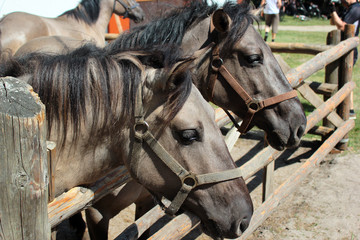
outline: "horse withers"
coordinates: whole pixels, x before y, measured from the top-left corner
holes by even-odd
[[[14,12],[7,15],[0,20],[0,52],[9,51],[13,54],[24,44],[29,41],[36,38],[46,36],[63,36],[80,41],[84,40],[88,41],[92,41],[100,46],[105,46],[105,33],[112,14],[114,13],[118,15],[130,18],[136,22],[141,22],[144,18],[144,12],[135,0],[82,0],[77,7],[66,12],[55,18],[47,18],[22,12]]]
[[[204,99],[192,83],[192,75],[187,69],[192,60],[177,61],[179,55],[172,46],[168,51],[132,52],[120,52],[110,54],[93,46],[86,45],[69,54],[52,56],[43,54],[33,54],[1,64],[1,76],[14,76],[26,80],[39,95],[46,108],[49,133],[49,140],[57,142],[55,181],[55,195],[59,195],[66,190],[79,185],[86,186],[118,165],[125,165],[135,179],[158,198],[163,196],[169,199],[175,199],[167,211],[173,215],[180,207],[188,210],[199,216],[206,232],[215,238],[232,238],[240,236],[249,224],[253,209],[251,200],[244,181],[239,174],[214,119],[214,110]],[[232,176],[228,178],[229,172],[237,174]]]

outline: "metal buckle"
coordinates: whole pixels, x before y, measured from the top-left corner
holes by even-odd
[[[223,61],[222,58],[218,57],[217,57],[213,59],[211,63],[211,66],[214,71],[218,71],[219,68],[223,65]]]
[[[256,112],[260,110],[261,109],[260,102],[259,100],[254,99],[252,100],[251,101],[247,103],[247,106],[248,110],[253,110],[251,111]]]
[[[181,178],[182,185],[186,185],[192,187],[192,189],[196,187],[198,184],[198,182],[196,178],[196,175],[192,173],[189,173],[189,174]]]
[[[148,131],[149,127],[149,126],[147,122],[143,120],[140,120],[134,124],[134,131],[135,137],[137,140],[142,141],[143,137],[144,134]]]

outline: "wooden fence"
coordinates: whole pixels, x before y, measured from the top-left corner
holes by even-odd
[[[126,183],[131,178],[124,167],[117,168],[88,188],[77,187],[52,200],[47,207],[48,193],[46,186],[52,171],[51,165],[44,160],[46,156],[46,143],[43,126],[44,119],[43,106],[38,100],[36,95],[30,90],[34,105],[38,105],[31,115],[23,115],[21,107],[14,116],[8,109],[17,107],[17,101],[9,100],[10,92],[26,91],[27,87],[21,86],[14,90],[10,82],[3,78],[0,87],[0,117],[2,133],[0,137],[0,144],[7,144],[5,149],[1,148],[0,163],[0,219],[0,239],[49,239],[49,228],[57,226],[60,222],[81,210],[89,206],[112,190]],[[335,46],[291,44],[269,44],[274,52],[291,52],[311,54],[316,54],[311,60],[287,72],[286,76],[295,89],[316,108],[307,118],[306,132],[322,136],[324,140],[322,144],[309,159],[282,184],[274,190],[273,179],[274,161],[281,153],[267,146],[241,167],[245,181],[261,169],[266,170],[263,185],[263,204],[255,210],[249,227],[240,239],[246,239],[274,210],[285,197],[292,193],[301,182],[338,143],[339,148],[346,149],[346,142],[347,134],[354,126],[354,120],[348,120],[349,104],[349,95],[356,85],[351,80],[353,55],[351,50],[359,44],[359,39],[353,36],[353,26],[349,24],[346,28],[346,39]],[[149,239],[179,239],[184,236],[199,224],[200,220],[193,214],[186,212],[173,219]],[[139,236],[165,214],[157,205],[146,214],[131,225],[115,239],[135,239]],[[310,76],[327,65],[327,71],[325,83],[312,83],[305,80]],[[227,134],[226,139],[229,149],[233,147],[240,134],[232,128]],[[223,126],[229,122],[225,113],[219,109],[216,114],[218,125]],[[315,125],[325,117],[330,122],[323,126]],[[48,159],[53,153],[53,147],[48,150]],[[16,134],[6,132],[13,127]],[[325,96],[325,103],[318,93]],[[333,80],[339,76],[338,84]],[[336,32],[328,36],[338,36]],[[335,70],[342,74],[333,74]],[[27,94],[13,95],[20,97]],[[25,139],[33,142],[25,143]],[[28,166],[29,162],[34,163],[39,162]],[[33,214],[35,210],[36,220]],[[336,42],[331,39],[330,43]],[[20,131],[16,128],[25,129]]]

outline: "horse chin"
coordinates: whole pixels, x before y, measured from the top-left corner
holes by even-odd
[[[233,239],[237,238],[241,236],[242,232],[236,231],[234,233],[230,234],[224,234],[222,230],[220,229],[216,223],[209,219],[207,220],[202,220],[200,225],[203,232],[212,238],[217,240],[221,240],[225,238],[229,239]]]
[[[284,140],[283,142],[281,138],[278,134],[274,134],[273,133],[269,134],[266,134],[265,139],[266,142],[273,148],[279,151],[281,151],[285,149],[285,145]]]
[[[203,232],[204,233],[212,238],[216,240],[221,240],[225,238],[220,236],[221,235],[218,229],[217,228],[215,223],[214,223],[210,220],[209,220],[205,222],[207,223],[203,223],[206,221],[202,221],[201,224],[201,228]]]
[[[286,148],[293,148],[297,147],[300,143],[300,138],[296,139],[287,140],[286,136],[282,135],[282,134],[275,130],[269,133],[266,133],[266,137],[265,139],[269,144],[270,146],[279,151],[281,151],[285,149]]]

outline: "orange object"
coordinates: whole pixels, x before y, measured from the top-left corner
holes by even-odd
[[[108,27],[108,33],[114,33],[118,34],[123,32],[124,31],[128,30],[130,27],[130,22],[129,18],[121,18],[120,16],[113,14],[109,22]]]

